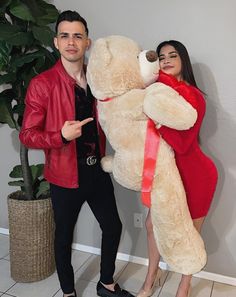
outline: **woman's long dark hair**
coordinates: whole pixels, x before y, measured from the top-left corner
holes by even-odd
[[[181,42],[174,40],[170,40],[168,41],[164,41],[160,43],[157,47],[156,51],[159,57],[162,46],[163,47],[167,45],[173,46],[179,55],[181,60],[182,66],[182,74],[183,80],[199,89],[197,85],[195,80],[191,63],[188,52],[186,48]]]

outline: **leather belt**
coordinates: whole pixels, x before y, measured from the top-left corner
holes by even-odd
[[[92,155],[90,156],[89,156],[85,158],[80,158],[79,160],[79,164],[84,165],[92,166],[95,165],[98,161],[98,160],[97,156],[93,155]]]

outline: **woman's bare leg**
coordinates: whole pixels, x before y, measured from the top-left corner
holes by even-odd
[[[147,239],[148,251],[148,255],[149,261],[148,270],[145,281],[143,285],[143,289],[148,292],[151,288],[155,279],[158,269],[160,258],[160,254],[158,250],[154,236],[153,227],[151,219],[151,213],[149,209],[149,211],[146,220]]]

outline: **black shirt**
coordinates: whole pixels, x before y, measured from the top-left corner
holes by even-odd
[[[96,122],[96,117],[94,105],[94,98],[88,85],[87,88],[87,95],[84,89],[76,85],[75,88],[75,105],[76,111],[75,115],[77,120],[83,120],[89,117],[93,117],[94,120],[86,124],[82,128],[82,135],[76,139],[77,155],[78,159],[85,159],[89,156],[95,156],[99,159],[100,157],[98,140],[98,136]]]

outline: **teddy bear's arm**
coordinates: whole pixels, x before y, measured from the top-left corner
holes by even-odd
[[[134,89],[119,97],[119,100],[116,106],[116,111],[123,117],[131,120],[140,121],[146,120],[147,118],[143,111],[143,104],[145,93],[145,89],[139,90],[141,89]]]
[[[190,149],[191,149],[192,144],[198,141],[198,137],[200,128],[203,120],[206,108],[206,104],[204,99],[202,95],[198,92],[196,93],[197,92],[192,89],[192,98],[196,100],[191,100],[194,102],[194,106],[197,110],[198,116],[197,120],[193,127],[189,129],[184,131],[180,131],[166,127],[164,126],[160,127],[159,131],[162,137],[174,150],[175,151],[180,154],[184,154]]]
[[[160,83],[154,83],[146,89],[146,95],[144,99],[144,113],[156,122],[162,125],[179,130],[186,130],[192,127],[195,123],[197,119],[197,111],[181,96],[172,88],[164,84]]]

